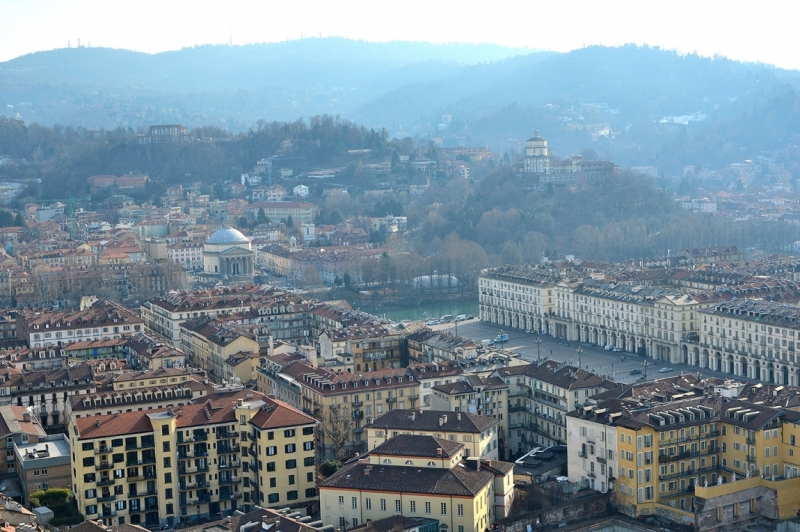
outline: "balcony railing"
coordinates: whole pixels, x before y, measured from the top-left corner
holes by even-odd
[[[99,503],[113,501],[116,499],[116,496],[112,494],[101,497],[99,497],[98,500]]]
[[[102,479],[97,482],[97,486],[99,487],[113,485],[115,481],[112,477],[108,479]]]

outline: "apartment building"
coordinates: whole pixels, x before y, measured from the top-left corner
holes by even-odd
[[[121,305],[105,300],[99,300],[85,310],[58,312],[45,310],[37,311],[26,309],[17,313],[17,335],[26,341],[31,348],[58,346],[81,341],[102,340],[121,337],[141,331],[144,327],[143,321],[135,314]]]
[[[319,443],[318,455],[323,459],[334,457],[340,458],[366,451],[367,438],[364,434],[365,424],[371,423],[374,418],[395,409],[416,409],[419,404],[419,385],[413,373],[408,368],[394,369],[389,368],[370,372],[352,373],[341,371],[334,372],[311,366],[303,362],[293,362],[273,378],[286,381],[299,392],[295,395],[299,400],[299,407],[308,414],[320,420]]]
[[[719,529],[748,522],[757,517],[780,519],[796,515],[800,505],[794,494],[799,487],[797,447],[799,412],[782,407],[786,404],[744,400],[736,397],[745,386],[725,386],[679,377],[656,382],[623,394],[622,398],[601,399],[570,415],[568,448],[571,480],[595,479],[595,489],[609,488],[613,479],[619,511],[630,516],[661,515],[678,523],[694,525],[701,529]]]
[[[522,455],[537,446],[545,447],[567,444],[567,414],[583,405],[589,398],[605,390],[612,385],[594,374],[566,363],[559,363],[550,359],[530,364],[505,368],[495,371],[494,376],[503,380],[508,387],[508,450],[516,456]]]
[[[476,356],[479,344],[473,340],[448,333],[435,331],[425,328],[406,335],[409,361],[413,363],[439,363],[447,361],[454,361]]]
[[[800,357],[797,353],[800,336],[800,310],[797,306],[750,299],[720,302],[701,311],[699,329],[695,336],[684,338],[681,347],[681,358],[689,364],[763,382],[795,386],[800,385]]]
[[[319,485],[321,517],[324,524],[339,527],[354,528],[369,521],[375,521],[393,515],[436,518],[441,529],[455,532],[475,532],[491,528],[495,521],[507,516],[514,498],[513,464],[496,461],[485,461],[477,457],[464,458],[464,444],[434,437],[401,434],[375,447],[367,456],[349,462]]]
[[[180,324],[189,319],[204,316],[212,318],[220,314],[227,314],[249,310],[251,295],[259,293],[260,289],[257,285],[245,285],[241,287],[229,287],[204,290],[172,292],[153,297],[142,303],[140,310],[143,323],[148,329],[165,337],[176,344],[181,341]]]
[[[460,376],[458,380],[450,383],[434,386],[431,390],[431,409],[436,410],[474,414],[490,417],[499,420],[498,431],[498,452],[501,458],[506,458],[508,451],[507,443],[508,429],[508,393],[509,387],[500,377],[481,377],[469,374]]]
[[[17,464],[13,450],[15,445],[20,446],[38,442],[46,437],[44,429],[36,416],[25,407],[17,406],[0,406],[0,433],[6,438],[6,452],[0,456],[0,474],[15,473]]]
[[[413,372],[420,384],[420,408],[427,409],[431,407],[431,395],[433,387],[445,384],[449,384],[458,380],[466,372],[455,361],[446,361],[445,362],[429,363],[425,364],[423,363],[410,366],[411,371]]]
[[[209,372],[210,376],[218,382],[225,378],[229,373],[226,366],[226,360],[234,354],[242,352],[259,353],[259,343],[248,335],[242,333],[234,327],[230,327],[206,317],[200,317],[181,323],[181,346],[188,356],[189,362],[194,366]]]
[[[400,367],[401,363],[401,346],[402,336],[394,329],[382,324],[360,324],[336,329],[323,331],[319,336],[320,356],[324,361],[333,360],[337,355],[352,354],[352,371],[359,372],[367,372],[385,368]]]
[[[19,374],[0,374],[0,406],[11,405],[30,408],[46,430],[55,431],[65,426],[67,418],[65,414],[66,406],[72,396],[96,392],[97,387],[92,369],[88,363],[62,369],[31,371]]]
[[[498,460],[498,428],[500,423],[497,419],[463,412],[427,410],[403,410],[397,409],[382,415],[366,426],[368,437],[368,449],[373,449],[388,439],[401,434],[428,436],[463,443],[465,457],[474,456],[486,460]]]
[[[71,484],[70,446],[65,434],[60,434],[49,437],[38,442],[18,445],[14,442],[13,451],[16,463],[16,470],[20,480],[23,503],[27,505],[30,504],[30,495],[36,491],[54,488],[70,488]]]
[[[545,268],[517,267],[503,267],[484,271],[479,281],[482,319],[502,326],[529,329],[571,341],[577,341],[616,349],[621,352],[637,354],[670,363],[684,362],[686,357],[682,357],[681,341],[697,333],[699,325],[699,311],[714,304],[714,297],[695,297],[671,288],[652,287],[601,281],[558,279]]]
[[[528,265],[521,266],[505,266],[482,271],[479,280],[479,303],[481,320],[509,327],[549,333],[550,324],[547,318],[555,309],[555,286],[560,280],[559,276],[548,268]]]
[[[315,420],[282,402],[243,390],[214,394],[200,403],[165,409],[81,418],[72,421],[68,431],[74,455],[72,485],[79,509],[89,519],[102,521],[106,526],[129,524],[148,526],[173,526],[180,522],[231,514],[237,510],[269,505],[276,506],[315,505],[316,491],[314,484],[314,440]]]

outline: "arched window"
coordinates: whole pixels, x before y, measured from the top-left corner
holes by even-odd
[[[405,463],[405,465],[413,465],[413,461],[411,460],[407,460]]]
[[[427,464],[428,467],[436,467],[436,463],[433,461],[429,461]]]
[[[383,462],[385,464],[391,465],[391,460],[389,459],[384,459]]]

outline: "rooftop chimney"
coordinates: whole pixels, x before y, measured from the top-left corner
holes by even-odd
[[[461,413],[459,413],[461,412],[457,413],[457,420],[459,420],[460,422],[461,418]]]
[[[443,423],[446,424],[447,422],[447,416],[446,414],[442,416]]]
[[[443,449],[441,448],[437,448],[437,454],[438,456],[442,456],[443,454]]]

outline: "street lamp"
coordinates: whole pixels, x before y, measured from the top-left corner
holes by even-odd
[[[576,351],[578,359],[578,366],[579,370],[581,366],[581,357],[582,351],[583,351],[581,347],[578,347]]]
[[[503,349],[503,345],[505,340],[504,335],[504,331],[502,330],[500,330],[500,334],[499,334],[501,346],[500,348],[501,350]]]
[[[542,339],[539,337],[538,336],[535,340],[537,347],[537,361],[541,361],[540,352],[540,344],[542,343]]]

